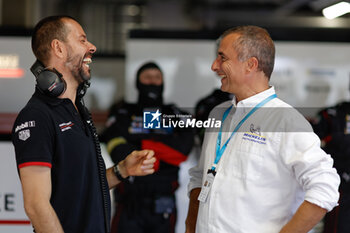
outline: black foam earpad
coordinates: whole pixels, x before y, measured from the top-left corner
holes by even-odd
[[[37,86],[40,91],[49,96],[53,97],[57,97],[61,95],[64,92],[66,88],[66,84],[63,78],[62,79],[62,74],[60,73],[55,69],[51,70],[44,68],[43,64],[39,61],[37,60],[32,66],[30,70],[34,75],[36,78]]]

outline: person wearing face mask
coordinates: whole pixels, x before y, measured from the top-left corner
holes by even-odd
[[[136,76],[136,86],[139,94],[137,103],[133,104],[122,101],[111,108],[110,114],[105,131],[101,134],[101,140],[107,144],[107,149],[111,156],[114,162],[123,160],[125,156],[133,150],[146,148],[154,150],[157,161],[155,164],[155,173],[146,177],[132,177],[123,181],[120,187],[115,190],[116,208],[116,213],[112,223],[112,232],[126,233],[167,233],[174,232],[176,219],[175,192],[178,187],[178,176],[179,166],[181,162],[185,161],[192,148],[194,137],[194,132],[192,129],[178,128],[166,128],[154,129],[144,128],[143,121],[143,116],[145,112],[158,112],[170,116],[189,115],[173,105],[167,105],[163,103],[163,74],[159,66],[153,62],[147,62],[138,69]]]
[[[140,108],[155,107],[161,106],[163,103],[163,75],[158,65],[152,62],[150,62],[141,66],[137,72],[136,86],[138,91],[139,91],[138,104]]]

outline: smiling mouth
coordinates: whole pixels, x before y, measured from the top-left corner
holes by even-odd
[[[88,68],[89,68],[89,64],[92,63],[92,59],[90,58],[85,58],[83,61],[84,65]]]

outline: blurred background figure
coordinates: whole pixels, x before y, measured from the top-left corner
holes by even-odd
[[[341,183],[339,188],[340,194],[339,206],[325,216],[325,220],[324,233],[346,233],[350,231],[350,222],[348,221],[350,214],[350,145],[350,102],[339,102],[337,105],[323,109],[319,113],[316,120],[312,124],[315,132],[321,139],[323,149],[329,154],[331,155],[334,161],[334,166],[337,170],[338,173],[341,178]]]
[[[205,97],[199,100],[195,108],[195,115],[197,120],[201,120],[203,121],[207,120],[210,112],[214,107],[228,100],[232,100],[233,96],[233,94],[221,91],[220,89],[215,89],[212,93]],[[202,144],[204,136],[205,130],[204,126],[201,128],[197,128],[197,134],[200,140],[201,145]]]
[[[141,178],[137,177],[132,177],[122,183],[119,188],[115,190],[116,208],[116,212],[112,224],[112,232],[125,233],[163,233],[174,232],[176,217],[175,192],[178,187],[178,176],[179,166],[181,162],[185,161],[192,148],[194,136],[192,129],[178,128],[168,128],[150,129],[143,126],[143,118],[144,112],[157,112],[176,118],[187,114],[174,105],[167,105],[163,104],[163,74],[159,66],[152,62],[147,62],[141,66],[137,72],[136,82],[136,86],[139,93],[138,102],[134,104],[127,103],[122,101],[112,106],[106,130],[102,133],[101,138],[107,145],[107,149],[113,161],[120,161],[132,150],[139,150],[143,148],[154,149],[157,160],[155,167],[157,171],[152,175]]]

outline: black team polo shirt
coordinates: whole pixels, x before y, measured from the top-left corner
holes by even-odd
[[[83,115],[79,114],[70,99],[51,98],[36,90],[33,96],[19,114],[15,122],[12,133],[12,139],[15,147],[17,166],[20,168],[33,165],[44,166],[51,168],[51,172],[52,192],[50,201],[61,223],[65,233],[106,233],[103,203],[103,197],[101,189],[96,150],[93,138]],[[110,217],[110,199],[108,195],[108,212],[106,217],[109,223]],[[107,185],[106,175],[104,171],[103,179]],[[79,109],[83,109],[81,104],[77,103]]]

